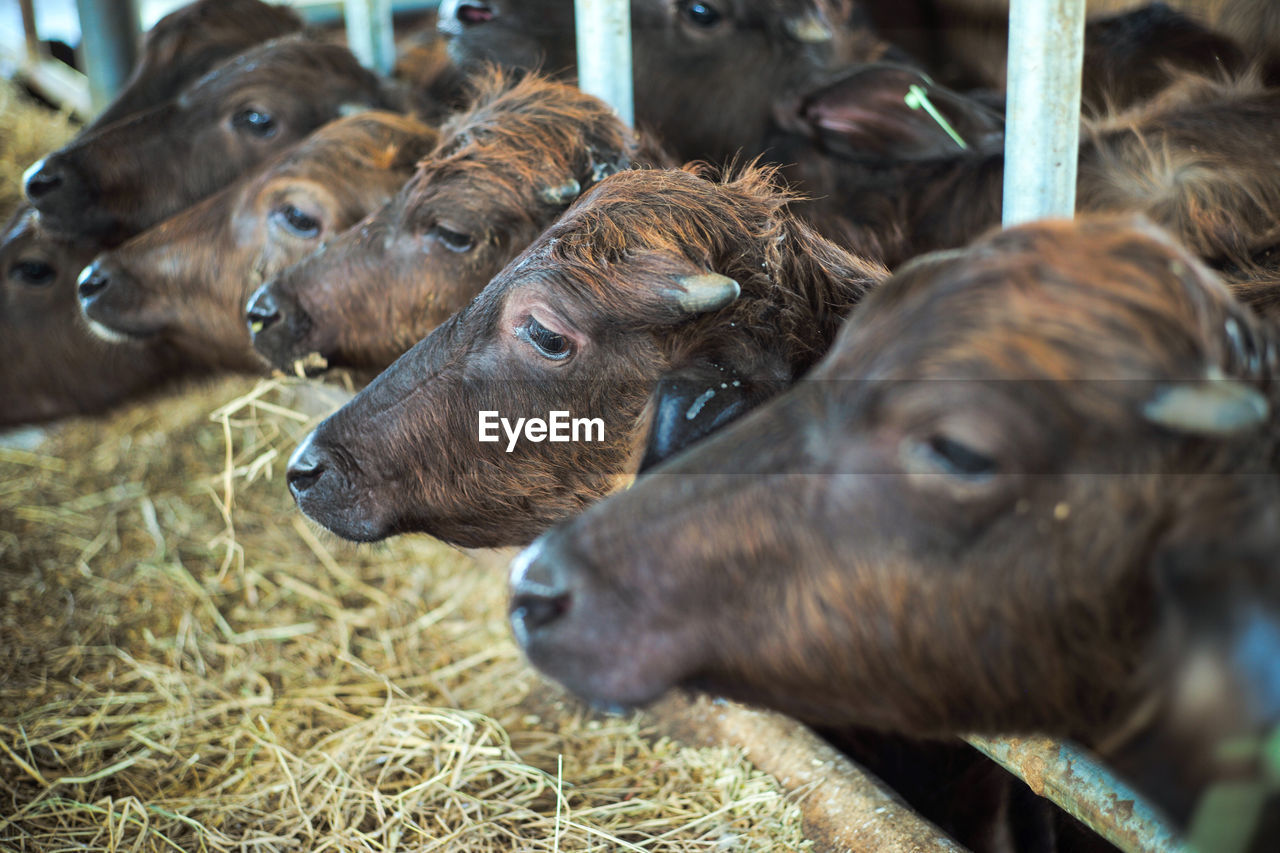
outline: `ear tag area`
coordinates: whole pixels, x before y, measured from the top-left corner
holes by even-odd
[[[638,471],[642,473],[727,425],[784,389],[776,382],[761,382],[743,378],[734,370],[709,363],[705,363],[668,372],[659,382],[653,396],[653,418],[644,454]]]

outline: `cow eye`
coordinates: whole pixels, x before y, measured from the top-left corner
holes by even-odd
[[[306,239],[313,239],[318,236],[321,230],[321,224],[319,220],[305,213],[292,204],[287,204],[273,211],[273,217],[289,231],[299,237]]]
[[[539,353],[547,358],[558,361],[566,358],[572,353],[572,346],[567,338],[545,327],[531,316],[520,330],[520,336],[528,340]]]
[[[935,435],[926,441],[919,450],[928,456],[931,463],[943,473],[972,481],[985,480],[996,472],[997,464],[994,459],[960,442],[942,435]]]
[[[439,241],[452,251],[461,253],[469,251],[475,244],[474,238],[467,234],[453,230],[438,223],[432,230]]]
[[[237,112],[232,118],[232,125],[236,128],[262,138],[268,138],[274,135],[277,128],[275,119],[268,113],[255,109],[249,108]]]
[[[21,284],[41,286],[51,284],[56,277],[56,270],[50,265],[41,261],[27,260],[20,260],[10,268],[8,275],[10,279]]]
[[[697,26],[703,28],[710,28],[715,26],[722,20],[722,14],[715,6],[704,0],[689,0],[681,5],[680,10],[684,17]]]

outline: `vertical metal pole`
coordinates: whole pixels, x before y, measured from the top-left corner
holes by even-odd
[[[135,0],[75,0],[80,21],[82,58],[89,83],[91,104],[95,112],[101,111],[110,101],[129,76],[137,58],[140,24]]]
[[[20,7],[28,61],[35,61],[41,54],[40,44],[35,21],[34,0],[20,0]]]
[[[1010,9],[1003,221],[1006,226],[1046,217],[1069,217],[1074,213],[1078,147],[1085,8],[1085,0],[1012,0]]]
[[[612,107],[627,125],[634,125],[630,0],[575,0],[577,52],[579,86],[583,91],[601,98]]]
[[[391,0],[345,0],[344,5],[344,15],[349,47],[352,52],[363,65],[385,75],[391,71],[395,61],[395,50],[392,17]]]

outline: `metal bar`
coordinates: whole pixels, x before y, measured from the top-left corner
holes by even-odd
[[[1046,217],[1071,217],[1074,213],[1078,149],[1085,0],[1013,0],[1010,5],[1003,221],[1005,226]]]
[[[626,125],[634,125],[630,0],[575,0],[578,75],[579,85],[583,91],[601,98],[612,107]]]
[[[41,48],[36,25],[34,7],[34,0],[20,0],[19,4],[28,56],[33,62],[41,54]]]
[[[137,57],[139,40],[139,17],[135,0],[76,0],[81,32],[81,51],[90,90],[90,100],[94,110],[99,111],[107,105],[130,75]]]
[[[391,0],[347,0],[344,4],[344,14],[349,48],[363,65],[381,74],[390,73],[395,61],[395,51]]]
[[[1125,853],[1191,853],[1157,811],[1138,794],[1090,756],[1072,745],[1041,737],[1017,738],[992,738],[970,735],[965,740],[1027,783],[1035,793],[1052,801]]]
[[[758,769],[775,777],[802,810],[806,837],[815,842],[815,849],[856,853],[968,853],[967,849],[947,836],[942,830],[915,812],[880,781],[799,722],[776,713],[749,709],[731,702],[703,697],[694,700],[674,694],[645,710],[645,717],[662,733],[689,745],[727,745],[740,748]]]

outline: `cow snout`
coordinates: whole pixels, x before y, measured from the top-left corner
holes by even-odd
[[[532,634],[553,624],[569,611],[572,598],[567,561],[556,546],[543,537],[517,556],[511,567],[509,581],[509,617],[516,637],[521,646],[527,648]]]
[[[62,157],[52,155],[29,167],[23,178],[24,191],[29,202],[40,212],[44,224],[52,231],[70,233],[88,233],[91,223],[86,219],[85,210],[90,201],[86,183],[75,168]]]
[[[111,280],[109,270],[103,268],[101,262],[96,262],[83,269],[77,281],[77,292],[83,306],[91,302],[109,286]]]
[[[263,285],[253,294],[246,307],[246,318],[254,348],[275,367],[290,373],[295,369],[295,362],[306,357],[312,350],[310,335],[313,325],[310,316],[287,291],[279,289],[273,281]]]
[[[276,301],[267,287],[263,286],[254,293],[246,308],[246,317],[251,334],[255,337],[262,332],[277,323],[280,319],[280,313]]]
[[[289,488],[296,502],[302,503],[308,491],[317,485],[329,467],[328,461],[324,453],[314,440],[314,433],[311,433],[295,451],[289,460],[286,478]]]
[[[443,0],[439,8],[437,29],[446,34],[455,35],[464,28],[492,21],[497,15],[497,10],[492,2],[485,0]]]
[[[63,179],[55,163],[51,163],[46,160],[42,160],[30,167],[24,175],[24,188],[29,201],[34,203],[58,189],[63,183]]]

